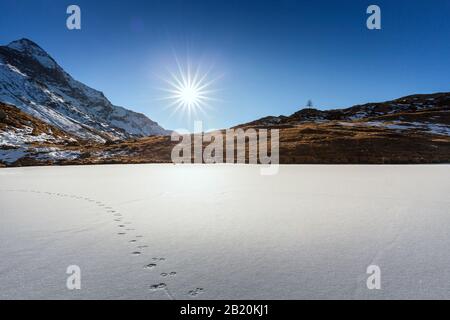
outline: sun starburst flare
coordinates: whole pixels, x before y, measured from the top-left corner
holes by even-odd
[[[177,72],[168,72],[169,76],[161,79],[166,83],[168,87],[160,89],[169,94],[161,99],[169,101],[167,108],[173,108],[172,115],[176,113],[187,114],[190,120],[192,115],[196,116],[198,111],[206,115],[205,110],[211,108],[211,101],[220,101],[212,96],[218,90],[213,90],[212,86],[218,78],[211,79],[210,74],[211,68],[206,72],[202,73],[199,64],[193,73],[191,63],[188,62],[184,68],[177,59]]]

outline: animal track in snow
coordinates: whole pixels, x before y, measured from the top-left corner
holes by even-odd
[[[197,296],[205,291],[204,290],[203,288],[197,288],[193,290],[191,290],[187,293],[191,296]]]
[[[50,196],[74,199],[88,202],[102,210],[103,212],[110,213],[112,218],[116,222],[122,222],[117,226],[125,231],[135,231],[136,229],[130,227],[123,229],[133,223],[129,221],[123,222],[123,215],[115,210],[114,208],[92,198],[62,193],[55,193],[42,191],[26,190],[7,190],[5,191],[31,193],[42,194],[46,194]],[[161,282],[161,283],[152,284],[149,288],[151,290],[164,290],[170,299],[174,299],[166,283]],[[150,263],[144,266],[144,269],[153,269],[157,267],[157,262],[161,262],[166,260],[166,258],[160,257],[153,257],[152,259],[153,263]],[[138,250],[131,252],[131,255],[136,256],[140,256],[143,254],[142,249],[148,248],[148,245],[141,245],[136,247]],[[160,273],[160,276],[168,279],[177,275],[177,272],[173,271],[171,272],[164,272]],[[194,296],[201,294],[205,289],[202,288],[197,288],[188,292],[189,295]],[[129,243],[137,243],[139,238],[144,238],[144,235],[139,234],[135,235],[135,239],[128,240]],[[115,233],[119,236],[123,236],[127,234],[127,232],[122,232]]]
[[[164,272],[160,274],[162,277],[170,277],[168,276],[172,277],[176,275],[178,273],[174,272],[167,273]]]
[[[168,286],[164,283],[160,283],[158,284],[154,284],[149,287],[151,291],[152,290],[164,289]]]

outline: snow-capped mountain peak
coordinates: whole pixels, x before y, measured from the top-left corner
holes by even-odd
[[[57,67],[57,63],[40,47],[35,43],[29,39],[23,38],[24,39],[17,40],[10,43],[7,47],[14,50],[18,51],[22,54],[26,55],[34,59],[40,63],[40,64],[46,68],[52,69]]]
[[[142,114],[134,112],[122,107],[115,106],[99,91],[89,87],[75,79],[61,68],[53,58],[37,44],[27,38],[11,42],[8,46],[0,46],[0,102],[14,105],[23,111],[69,133],[84,139],[99,141],[122,139],[133,137],[156,135],[165,135],[170,133]]]

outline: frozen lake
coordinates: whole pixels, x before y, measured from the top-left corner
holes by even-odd
[[[257,166],[171,165],[120,165],[116,166],[55,167],[0,169],[0,299],[290,299],[325,299],[450,298],[450,166],[281,166],[278,176],[262,176]],[[81,290],[67,290],[66,285],[66,270],[71,264],[81,267]],[[381,290],[369,290],[365,282],[369,276],[365,271],[369,265],[378,265],[381,271]]]

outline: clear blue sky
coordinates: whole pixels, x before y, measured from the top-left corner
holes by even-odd
[[[103,92],[113,103],[144,113],[167,128],[190,128],[186,117],[170,116],[171,112],[163,107],[168,103],[156,99],[164,95],[158,88],[164,85],[156,75],[163,75],[174,63],[174,51],[182,61],[189,55],[194,64],[201,62],[203,66],[213,65],[213,75],[224,75],[213,86],[221,90],[214,95],[222,101],[213,102],[213,109],[198,118],[205,121],[206,128],[222,128],[269,115],[291,114],[303,106],[311,98],[317,108],[324,109],[348,106],[360,103],[386,100],[414,93],[426,93],[450,90],[450,0],[344,1],[256,0],[141,0],[116,1],[2,0],[0,4],[0,43],[6,44],[15,39],[26,37],[36,42],[46,50],[75,78]],[[70,31],[66,29],[66,9],[69,4],[78,4],[82,11],[82,31]],[[369,31],[366,27],[366,7],[371,4],[378,4],[382,10],[382,31]]]

